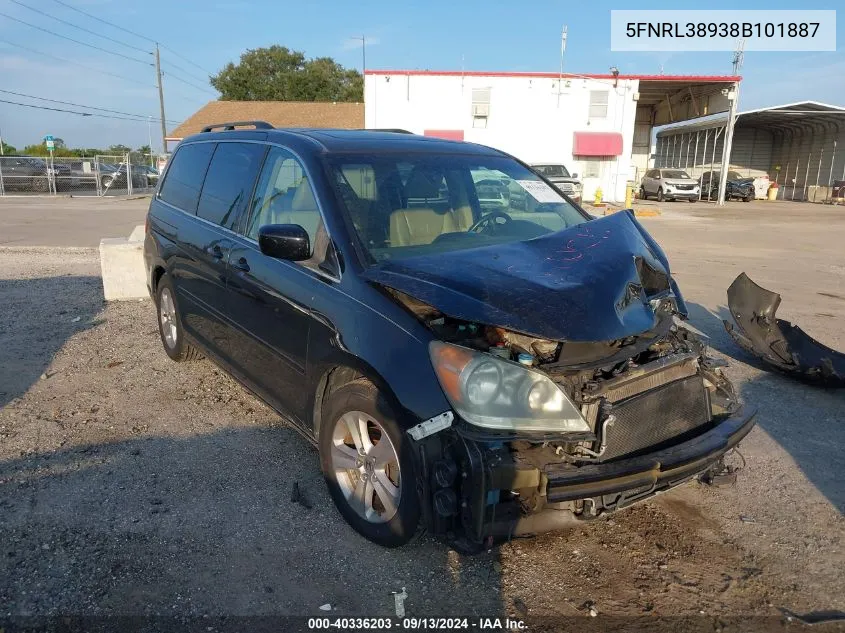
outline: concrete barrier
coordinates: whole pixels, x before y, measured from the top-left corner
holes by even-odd
[[[102,238],[99,247],[104,297],[106,301],[121,300],[131,300],[149,297],[146,284],[143,256],[144,225],[139,225],[132,232],[129,238]]]

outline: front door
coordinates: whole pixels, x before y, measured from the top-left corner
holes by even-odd
[[[318,285],[325,285],[325,280],[309,265],[313,262],[294,262],[278,260],[261,254],[257,243],[259,227],[269,224],[299,224],[308,232],[313,250],[318,231],[322,229],[322,221],[308,176],[298,161],[289,151],[273,146],[268,153],[250,208],[251,212],[241,227],[242,238],[237,239],[231,251],[227,285],[228,309],[237,325],[233,332],[233,362],[240,373],[244,374],[260,394],[275,406],[285,410],[300,421],[306,418],[306,359],[310,325],[312,319],[309,305]]]

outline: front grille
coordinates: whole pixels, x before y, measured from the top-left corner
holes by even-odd
[[[702,377],[696,376],[674,381],[652,390],[644,392],[614,404],[611,410],[616,422],[607,426],[606,450],[602,456],[602,462],[639,452],[647,448],[657,447],[673,439],[681,439],[693,435],[710,421],[709,405]]]
[[[690,191],[694,188],[694,185],[677,185],[675,188],[679,190]]]
[[[557,183],[556,186],[564,193],[568,195],[573,194],[574,190],[572,183],[562,182],[564,183]]]

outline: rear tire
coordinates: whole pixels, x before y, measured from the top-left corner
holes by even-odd
[[[753,195],[749,195],[744,198],[744,202],[751,202],[754,198],[754,196]]]
[[[32,190],[41,193],[49,191],[49,183],[47,177],[35,177],[32,182]]]
[[[203,359],[203,355],[192,345],[187,342],[182,328],[181,317],[175,297],[175,291],[169,275],[165,274],[160,278],[156,291],[156,304],[160,337],[166,353],[175,362]]]
[[[421,511],[418,497],[411,442],[398,424],[391,406],[375,385],[365,379],[359,379],[340,388],[332,394],[325,406],[318,441],[322,469],[329,491],[338,510],[347,522],[362,536],[384,547],[398,547],[412,540],[418,532]]]

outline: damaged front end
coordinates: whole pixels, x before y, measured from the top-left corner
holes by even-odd
[[[693,333],[676,324],[670,301],[658,312],[657,327],[638,336],[595,344],[577,343],[568,357],[566,342],[539,339],[499,327],[461,321],[432,311],[424,320],[440,339],[431,346],[436,350],[462,350],[448,359],[455,381],[464,379],[466,397],[480,403],[494,398],[489,387],[473,383],[475,371],[495,375],[497,362],[513,365],[511,382],[519,383],[517,366],[525,362],[525,384],[543,385],[533,377],[542,375],[559,389],[564,398],[548,397],[546,387],[540,405],[551,409],[550,424],[497,426],[496,407],[490,407],[495,423],[473,418],[474,411],[462,401],[458,385],[440,377],[458,416],[418,436],[430,528],[469,550],[488,540],[540,533],[624,507],[686,481],[716,464],[753,426],[753,412],[743,411],[718,361],[707,356],[705,348]],[[529,389],[516,384],[512,392]]]
[[[453,410],[411,429],[419,459],[420,491],[429,528],[469,550],[493,539],[543,532],[619,509],[679,484],[714,467],[752,428],[754,412],[742,408],[718,361],[709,357],[698,338],[680,324],[687,311],[662,250],[629,213],[620,213],[533,240],[385,263],[368,271],[367,276],[424,324],[433,335],[429,348],[432,366]]]
[[[781,301],[780,295],[765,289],[753,282],[744,272],[734,280],[727,292],[729,310],[737,325],[724,321],[726,330],[738,345],[771,366],[792,376],[826,386],[845,387],[845,355],[825,346],[808,335],[800,327],[775,316]]]

